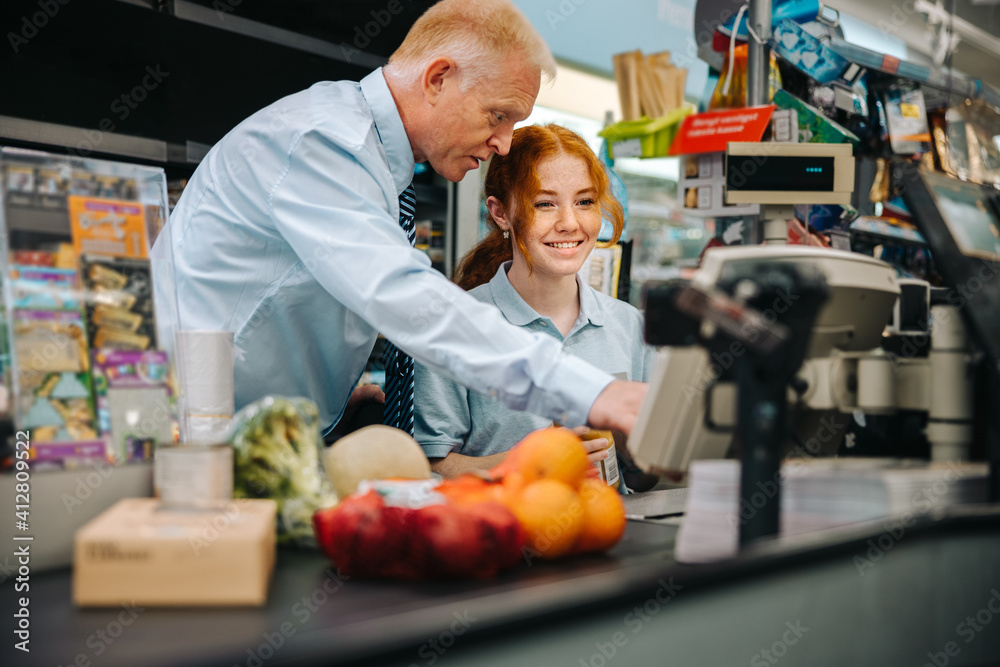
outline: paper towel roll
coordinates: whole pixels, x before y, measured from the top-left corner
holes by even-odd
[[[209,444],[221,442],[234,411],[234,360],[232,332],[204,330],[178,330],[176,334],[176,355],[181,397],[180,401],[181,415],[180,424],[182,441],[188,443],[200,443]]]

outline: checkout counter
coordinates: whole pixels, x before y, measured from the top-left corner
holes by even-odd
[[[522,565],[491,581],[385,582],[343,578],[319,552],[280,550],[267,604],[260,608],[139,608],[76,609],[71,603],[71,571],[63,570],[30,576],[31,653],[16,651],[9,631],[0,652],[3,665],[245,666],[278,665],[556,665],[601,667],[605,665],[855,665],[985,665],[1000,658],[1000,507],[974,506],[926,517],[900,534],[874,524],[755,544],[733,559],[713,564],[679,564],[672,557],[676,526],[656,521],[630,520],[623,540],[607,554]],[[2,616],[9,625],[15,606],[12,579],[3,583]]]

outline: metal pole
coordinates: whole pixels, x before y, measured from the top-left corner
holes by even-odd
[[[771,36],[772,6],[771,0],[749,0],[749,10],[748,25],[763,43],[758,43],[752,34],[748,34],[747,106],[753,106],[763,105],[769,103],[769,72],[770,50],[767,43]]]

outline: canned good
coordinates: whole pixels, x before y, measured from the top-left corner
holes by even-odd
[[[618,487],[619,481],[619,470],[613,434],[610,430],[597,430],[591,429],[585,434],[581,436],[581,440],[588,441],[603,438],[607,439],[608,445],[600,454],[599,460],[593,463],[594,467],[598,469],[601,479],[610,486]]]

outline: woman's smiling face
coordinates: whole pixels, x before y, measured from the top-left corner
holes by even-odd
[[[576,275],[596,244],[602,221],[602,212],[597,200],[597,192],[586,163],[583,159],[564,153],[539,161],[536,171],[541,188],[532,201],[534,217],[532,222],[520,226],[522,239],[530,256],[533,271],[552,276]],[[518,244],[513,244],[515,254],[520,254]]]

